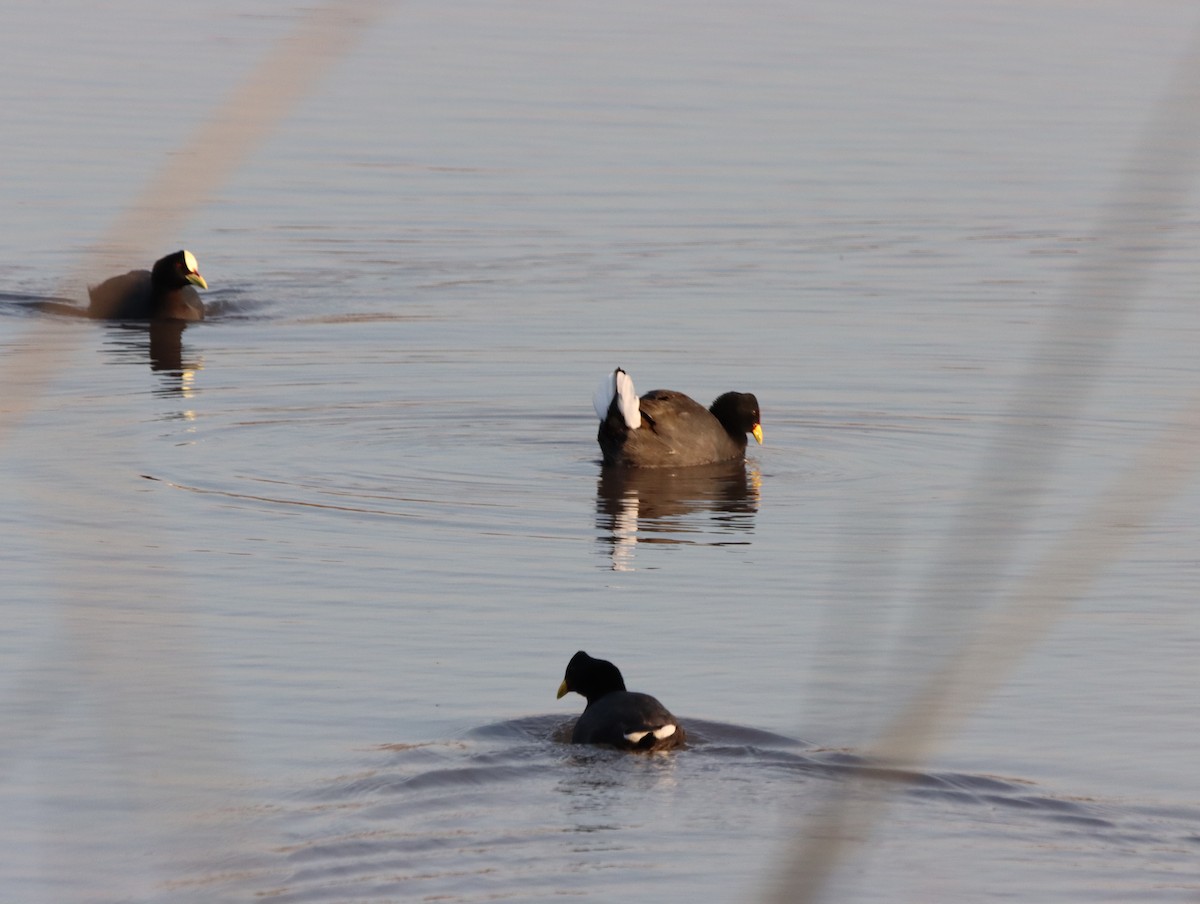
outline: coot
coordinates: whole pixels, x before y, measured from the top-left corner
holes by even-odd
[[[559,699],[571,691],[586,697],[587,703],[573,730],[572,743],[609,745],[623,750],[644,751],[667,750],[685,744],[685,731],[676,718],[654,697],[641,693],[627,691],[621,674],[613,663],[592,657],[580,650],[571,659],[557,693]]]
[[[204,319],[204,305],[194,286],[207,289],[207,283],[198,271],[195,257],[188,250],[181,250],[157,260],[151,271],[136,270],[108,279],[96,286],[89,288],[89,316],[100,319],[200,321]]]
[[[638,398],[632,380],[624,370],[617,368],[598,388],[593,399],[596,412],[601,421],[597,437],[605,464],[638,467],[684,467],[710,464],[744,457],[748,433],[761,445],[763,435],[758,401],[752,393],[728,392],[720,396],[706,409],[686,395],[672,390],[653,390]]]

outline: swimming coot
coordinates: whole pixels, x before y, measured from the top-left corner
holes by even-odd
[[[89,288],[89,316],[100,319],[200,321],[204,319],[204,305],[194,286],[207,289],[207,283],[198,271],[195,257],[188,250],[181,250],[157,260],[151,271],[136,270],[108,279],[96,286]]]
[[[620,749],[638,751],[655,751],[681,747],[686,741],[685,731],[676,718],[654,697],[641,693],[627,691],[621,674],[613,663],[592,657],[580,650],[571,659],[557,693],[559,699],[571,691],[586,697],[587,705],[575,725],[572,736],[572,743],[609,745]]]
[[[748,433],[762,444],[761,416],[757,398],[751,393],[729,392],[719,396],[707,410],[686,395],[672,390],[653,390],[638,398],[632,380],[624,370],[617,368],[598,388],[593,399],[596,412],[601,421],[597,438],[606,464],[636,467],[679,467],[705,465],[744,457]]]

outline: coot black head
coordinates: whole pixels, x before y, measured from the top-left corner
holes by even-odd
[[[558,690],[557,699],[571,692],[578,693],[591,703],[608,693],[626,690],[624,680],[618,668],[611,662],[591,657],[584,651],[578,651],[569,662],[562,682]]]
[[[752,434],[758,443],[762,444],[761,415],[757,398],[753,393],[727,392],[718,397],[712,404],[709,409],[730,435],[746,444],[745,435]]]
[[[154,287],[164,292],[192,285],[207,289],[207,283],[198,271],[195,257],[188,250],[181,250],[156,261],[151,272],[151,279]]]
[[[572,743],[603,744],[625,750],[644,751],[664,750],[682,746],[686,739],[685,731],[676,718],[654,697],[641,693],[626,691],[621,673],[613,663],[591,657],[581,650],[571,658],[557,693],[559,699],[571,691],[586,697],[587,703],[572,732]]]
[[[733,392],[722,394],[708,410],[683,393],[670,390],[654,390],[638,398],[631,378],[619,367],[602,384],[593,397],[594,406],[601,422],[597,437],[605,463],[635,467],[683,467],[703,465],[744,458],[748,433],[761,444],[763,437],[759,404],[754,394]]]

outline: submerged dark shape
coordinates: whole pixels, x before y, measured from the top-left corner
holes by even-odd
[[[571,659],[557,693],[558,699],[572,691],[585,697],[587,705],[575,725],[571,739],[573,743],[609,745],[623,750],[640,751],[666,750],[682,746],[686,739],[685,731],[676,718],[654,697],[641,693],[627,691],[621,674],[613,663],[591,657],[585,651],[579,651]]]
[[[594,397],[594,407],[601,422],[597,438],[606,465],[652,468],[659,467],[688,467],[744,458],[748,433],[762,444],[761,415],[757,399],[752,393],[728,392],[720,396],[706,409],[686,395],[672,390],[653,390],[638,398],[631,379],[620,367],[604,380]]]
[[[106,280],[100,284],[89,288],[90,305],[88,315],[98,319],[199,321],[204,319],[205,311],[203,303],[195,287],[207,289],[207,283],[198,271],[195,257],[188,250],[181,250],[155,261],[152,271],[136,270]]]

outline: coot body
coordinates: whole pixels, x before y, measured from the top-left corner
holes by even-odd
[[[679,722],[657,699],[647,694],[627,691],[621,673],[613,663],[592,657],[580,650],[571,659],[557,693],[559,698],[572,691],[585,697],[587,704],[573,730],[572,743],[606,745],[625,750],[647,752],[671,749],[682,746],[686,740],[686,734]]]
[[[728,392],[720,396],[707,409],[683,393],[671,390],[653,390],[638,398],[631,378],[619,367],[602,384],[594,396],[594,406],[600,421],[597,438],[606,465],[653,468],[697,466],[744,458],[748,433],[762,443],[761,415],[757,399],[752,393]]]

